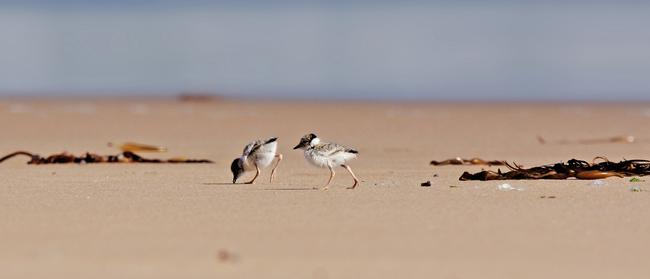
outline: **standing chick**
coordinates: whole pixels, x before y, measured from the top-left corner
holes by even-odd
[[[340,166],[346,169],[350,173],[354,180],[354,184],[346,189],[354,189],[359,183],[359,181],[349,166],[344,163],[357,157],[359,151],[334,143],[325,143],[320,141],[320,140],[315,134],[311,133],[302,137],[298,145],[295,146],[294,149],[303,149],[306,160],[315,166],[323,168],[327,167],[330,171],[330,177],[327,183],[322,190],[327,190],[330,183],[335,175],[334,169],[336,166]]]
[[[277,137],[273,137],[266,140],[257,140],[248,144],[244,149],[241,157],[235,159],[231,164],[231,170],[233,174],[233,183],[236,183],[237,179],[246,171],[257,171],[254,178],[246,184],[253,184],[259,175],[260,173],[260,169],[269,166],[275,158],[279,158],[271,171],[270,182],[273,182],[276,169],[283,157],[282,154],[277,153]]]

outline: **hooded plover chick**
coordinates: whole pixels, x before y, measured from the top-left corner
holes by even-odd
[[[323,168],[328,168],[330,171],[330,176],[328,182],[321,190],[327,190],[335,174],[334,167],[340,166],[346,169],[350,173],[354,180],[354,184],[347,189],[354,189],[359,184],[359,180],[355,175],[352,170],[345,162],[357,157],[359,151],[334,143],[325,143],[320,141],[320,140],[315,134],[311,133],[302,137],[298,145],[295,146],[294,149],[303,149],[306,160],[315,166]]]
[[[275,172],[279,164],[283,157],[282,154],[277,153],[277,137],[273,137],[266,140],[257,140],[248,144],[244,149],[241,157],[234,159],[231,165],[231,170],[233,174],[233,183],[236,183],[237,179],[246,171],[256,171],[255,176],[246,184],[253,184],[259,175],[260,173],[260,169],[269,166],[276,157],[278,159],[271,172],[270,182],[273,182],[275,176]]]

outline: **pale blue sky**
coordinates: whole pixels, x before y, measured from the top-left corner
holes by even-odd
[[[528,1],[248,1],[244,5],[237,1],[45,1],[0,1],[0,95],[124,94],[173,95],[181,91],[216,92],[236,96],[379,99],[466,99],[499,100],[503,99],[540,100],[650,100],[650,4],[612,1],[554,1],[544,4]]]

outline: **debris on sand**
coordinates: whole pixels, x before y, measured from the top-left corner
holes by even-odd
[[[637,177],[634,177],[629,180],[629,181],[633,183],[644,182],[646,181],[644,180],[643,180]]]
[[[505,183],[503,184],[501,184],[497,185],[497,189],[501,191],[512,191],[514,190],[518,191],[522,191],[526,190],[522,187],[515,187],[509,184]]]
[[[512,164],[504,162],[509,171],[504,173],[499,168],[497,172],[486,170],[473,174],[465,171],[458,180],[468,180],[512,180],[535,179],[565,179],[572,178],[589,180],[592,179],[601,179],[614,176],[618,177],[650,175],[650,161],[646,160],[624,160],[617,163],[609,161],[604,157],[596,157],[593,163],[575,159],[570,160],[565,163],[559,163],[535,167],[526,169],[514,163]],[[596,163],[599,158],[602,162]]]
[[[222,97],[217,94],[209,92],[182,92],[177,96],[177,100],[181,102],[192,103],[207,103],[218,102],[222,100]]]
[[[630,186],[630,191],[633,192],[641,192],[645,191],[645,190],[638,186],[632,186],[631,188]]]
[[[238,260],[239,259],[238,255],[228,250],[224,249],[221,249],[217,251],[217,261],[223,263],[234,262]]]
[[[591,186],[600,187],[607,185],[607,184],[608,183],[603,180],[595,180],[593,181],[587,185]]]
[[[431,181],[427,181],[420,184],[422,185],[420,186],[425,187],[430,187],[432,185]]]
[[[537,136],[537,139],[540,144],[548,144],[546,143],[555,144],[591,144],[614,143],[627,143],[625,144],[633,143],[636,141],[635,137],[630,135],[623,136],[617,136],[609,138],[592,139],[574,140],[566,140],[548,141],[541,136]]]
[[[160,159],[152,159],[144,158],[130,151],[126,151],[116,155],[101,155],[90,153],[86,153],[81,156],[75,156],[69,153],[65,152],[44,157],[41,157],[40,155],[24,151],[17,151],[0,158],[0,163],[17,156],[26,156],[31,159],[27,163],[31,165],[54,164],[60,164],[75,163],[79,164],[98,163],[213,163],[212,161],[204,159],[171,158],[166,160]]]
[[[167,152],[167,148],[165,147],[146,144],[137,143],[131,142],[126,142],[126,143],[115,145],[112,143],[108,143],[109,148],[110,147],[117,146],[121,151],[126,152]]]
[[[492,160],[491,161],[485,160],[478,158],[465,159],[458,157],[456,158],[449,159],[442,161],[436,161],[434,160],[430,162],[430,165],[438,166],[441,165],[486,165],[490,166],[495,165],[505,165],[504,161]]]

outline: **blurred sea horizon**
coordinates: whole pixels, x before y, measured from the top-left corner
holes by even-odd
[[[553,1],[541,3],[530,1],[254,1],[243,3],[236,1],[42,1],[0,1],[0,97],[141,96],[175,96],[183,92],[205,92],[233,98],[343,100],[542,101],[650,101],[650,38],[647,34],[650,23],[650,4],[627,1]]]

